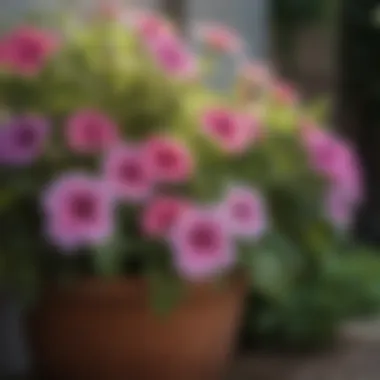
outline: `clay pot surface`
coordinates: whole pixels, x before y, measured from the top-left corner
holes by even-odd
[[[155,313],[149,302],[148,286],[143,279],[124,279],[110,280],[88,279],[66,289],[50,289],[31,314],[29,327],[31,349],[38,379],[87,380],[95,379],[108,380],[206,380],[220,379],[227,367],[234,347],[246,290],[245,281],[237,275],[231,281],[229,285],[218,287],[212,284],[189,284],[185,295],[180,304],[169,315],[161,316]]]

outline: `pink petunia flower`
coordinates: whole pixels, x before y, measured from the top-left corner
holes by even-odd
[[[313,168],[319,172],[328,175],[330,178],[335,173],[339,164],[340,142],[332,135],[321,129],[314,127],[310,127],[302,129],[302,136],[305,148],[306,148]]]
[[[171,183],[182,182],[188,180],[192,174],[194,167],[193,158],[186,145],[179,140],[170,137],[154,136],[145,145],[145,154],[146,160],[156,181]]]
[[[106,115],[96,110],[87,109],[83,109],[74,114],[68,121],[66,128],[66,136],[69,147],[74,151],[87,154],[94,154],[108,150],[118,142],[118,129],[115,123]]]
[[[7,66],[7,48],[5,42],[0,40],[0,69],[2,69]]]
[[[219,213],[214,210],[194,209],[192,208],[181,214],[171,233],[170,240],[173,250],[174,260],[174,264],[180,275],[187,279],[194,280],[211,277],[217,275],[233,266],[236,260],[236,254],[234,245],[224,220]]]
[[[196,77],[198,70],[198,68],[195,57],[190,52],[184,43],[176,36],[168,35],[155,39],[147,47],[154,60],[161,69],[174,78],[183,79],[192,79]]]
[[[260,87],[269,85],[273,79],[273,75],[268,65],[264,65],[263,63],[255,62],[250,62],[245,64],[241,67],[240,74],[243,79],[247,82],[255,86],[260,86]]]
[[[126,23],[141,37],[145,44],[150,46],[158,40],[162,38],[170,36],[174,36],[174,29],[172,25],[164,18],[160,15],[154,12],[146,10],[136,10],[127,12],[126,17]]]
[[[299,121],[299,132],[301,139],[303,143],[307,149],[311,149],[315,144],[319,144],[319,140],[320,141],[325,138],[326,131],[314,121],[308,118],[301,118]]]
[[[342,193],[339,188],[332,186],[329,190],[326,197],[325,202],[325,210],[327,218],[331,221],[333,225],[339,229],[343,230],[347,230],[351,225],[353,221],[354,214],[356,210],[356,206],[349,197],[346,196],[346,194]]]
[[[246,150],[261,134],[260,123],[251,116],[246,114],[238,113],[227,108],[221,107],[217,107],[206,110],[202,118],[202,122],[203,132],[213,140],[225,151],[231,153],[240,153]]]
[[[25,165],[30,164],[40,157],[43,152],[49,133],[50,128],[47,121],[41,117],[34,115],[27,115],[23,116],[19,116],[12,119],[4,126],[0,127],[0,164],[13,165]]]
[[[263,200],[261,196],[258,192],[247,187],[232,187],[228,192],[226,198],[221,207],[222,210],[229,224],[229,229],[233,236],[238,237],[258,239],[264,234],[268,226],[267,216]]]
[[[275,84],[273,90],[273,94],[274,98],[279,104],[283,105],[294,106],[298,104],[300,99],[298,94],[294,87],[289,84],[290,83],[281,82]]]
[[[111,150],[108,154],[104,162],[104,175],[117,197],[123,200],[134,202],[139,202],[146,199],[152,193],[154,181],[151,169],[145,157],[144,152],[140,147],[123,144]]]
[[[142,228],[144,233],[149,236],[158,237],[166,236],[182,213],[190,207],[189,202],[183,199],[170,196],[160,196],[153,199],[148,205],[144,211],[142,218]]]
[[[357,159],[351,147],[345,141],[334,135],[312,124],[301,125],[301,136],[309,157],[311,165],[315,170],[328,178],[337,189],[339,189],[343,197],[348,197],[355,202],[359,202],[362,197],[362,184],[360,167]]]
[[[49,240],[64,249],[73,249],[88,245],[101,244],[112,235],[114,229],[113,210],[113,201],[112,194],[104,182],[98,179],[92,177],[84,173],[76,172],[64,174],[60,177],[48,187],[43,194],[42,201],[46,219],[45,222],[46,233]]]
[[[223,25],[216,23],[208,23],[210,24],[201,25],[196,28],[196,35],[201,41],[208,48],[214,51],[222,53],[237,53],[242,51],[243,44],[241,39],[236,31]]]
[[[357,204],[363,199],[363,182],[361,174],[361,168],[359,164],[358,159],[351,148],[347,144],[343,144],[340,148],[339,159],[339,163],[336,167],[336,171],[332,175],[332,182],[335,187],[346,197],[354,203]]]
[[[49,32],[29,26],[24,26],[15,30],[6,36],[1,42],[1,59],[3,64],[10,70],[18,74],[30,76],[37,75],[56,51],[59,46],[58,38]]]

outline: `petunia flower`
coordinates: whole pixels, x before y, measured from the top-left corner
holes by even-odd
[[[155,12],[146,10],[129,10],[125,15],[125,21],[127,25],[129,25],[142,40],[145,44],[150,46],[160,39],[170,36],[174,36],[174,29],[172,25],[164,18],[160,15]]]
[[[106,115],[96,110],[88,109],[82,109],[70,117],[67,123],[66,132],[67,143],[72,150],[79,153],[90,154],[100,153],[108,150],[118,142],[118,129],[115,123]]]
[[[45,226],[47,238],[53,243],[64,249],[72,249],[97,244],[101,244],[107,240],[112,234],[114,229],[113,210],[113,199],[112,194],[104,181],[94,178],[87,174],[78,172],[72,172],[63,175],[50,184],[43,194],[42,203],[45,216]]]
[[[240,75],[243,80],[252,85],[261,87],[265,87],[269,85],[273,80],[273,74],[268,66],[262,63],[258,62],[248,62],[243,65],[240,69]]]
[[[341,150],[339,154],[339,163],[336,167],[336,171],[332,175],[331,179],[333,184],[344,196],[349,198],[353,203],[357,204],[363,200],[363,181],[361,168],[358,159],[351,148],[347,145],[343,144],[340,148]]]
[[[336,189],[339,189],[343,197],[348,197],[354,202],[359,202],[362,197],[362,182],[360,166],[358,161],[352,149],[347,142],[331,133],[320,128],[315,125],[309,123],[300,127],[302,140],[307,152],[312,168],[319,173],[329,179]]]
[[[188,180],[192,174],[194,166],[193,158],[187,146],[181,141],[170,137],[156,136],[148,140],[144,147],[146,160],[156,181],[170,183],[182,182]]]
[[[227,193],[226,197],[221,206],[222,212],[223,212],[228,223],[230,232],[235,237],[258,239],[264,234],[268,226],[267,216],[263,199],[262,198],[258,191],[244,186],[238,186],[234,187],[231,187]]]
[[[290,84],[285,82],[275,82],[273,86],[273,94],[274,98],[279,104],[287,106],[296,106],[299,102],[300,98],[298,93],[294,87]]]
[[[2,69],[6,68],[7,64],[7,49],[5,41],[0,40],[0,69]]]
[[[236,31],[221,24],[215,23],[200,24],[196,28],[195,34],[200,41],[209,49],[221,53],[236,53],[241,52],[243,48],[243,44],[241,39]]]
[[[158,237],[166,236],[175,224],[177,220],[183,212],[189,208],[189,202],[181,198],[170,196],[157,196],[147,206],[144,211],[142,217],[142,229],[145,234],[149,236]]]
[[[42,155],[49,133],[49,124],[44,118],[34,115],[24,115],[15,117],[9,121],[6,125],[0,128],[0,164],[13,165],[27,165],[32,163]]]
[[[211,277],[219,274],[227,270],[233,266],[236,260],[236,254],[234,245],[224,220],[219,213],[214,210],[210,210],[197,208],[192,208],[181,214],[172,230],[171,235],[169,240],[173,249],[174,263],[175,267],[180,275],[186,279],[195,280]]]
[[[325,200],[325,212],[328,219],[334,226],[341,230],[347,230],[351,225],[353,221],[354,215],[356,210],[356,206],[349,197],[338,188],[333,185],[328,191]]]
[[[113,189],[114,193],[119,199],[132,202],[139,202],[146,199],[152,193],[154,182],[154,178],[150,167],[145,157],[144,150],[139,147],[126,144],[122,144],[110,151],[106,157],[104,163],[104,175],[106,180]]]
[[[4,37],[0,43],[1,47],[1,61],[5,67],[15,73],[23,75],[32,76],[37,75],[43,68],[54,53],[55,53],[59,46],[59,39],[50,32],[30,26],[22,26]]]
[[[261,131],[259,122],[249,115],[237,112],[224,107],[216,107],[205,110],[201,120],[203,132],[225,151],[231,153],[240,153],[246,150],[260,135],[260,131]]]
[[[167,35],[159,38],[155,38],[147,47],[153,59],[160,68],[169,75],[174,78],[181,79],[192,79],[197,75],[198,67],[194,55],[190,52],[185,44],[177,36],[171,35]]]

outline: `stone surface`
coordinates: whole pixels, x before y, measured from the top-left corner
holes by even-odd
[[[238,359],[227,380],[380,380],[380,319],[375,320],[350,323],[342,327],[341,337],[336,347],[329,352],[307,356],[294,356],[262,354],[257,353]]]

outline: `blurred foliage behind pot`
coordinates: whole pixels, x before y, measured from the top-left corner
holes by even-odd
[[[276,350],[307,351],[327,348],[334,340],[339,330],[339,326],[344,320],[371,314],[378,311],[380,303],[380,263],[377,255],[370,251],[361,249],[357,250],[350,249],[337,256],[326,258],[314,276],[301,278],[279,298],[270,298],[260,292],[252,293],[248,303],[245,324],[242,339],[243,348],[267,348]]]

